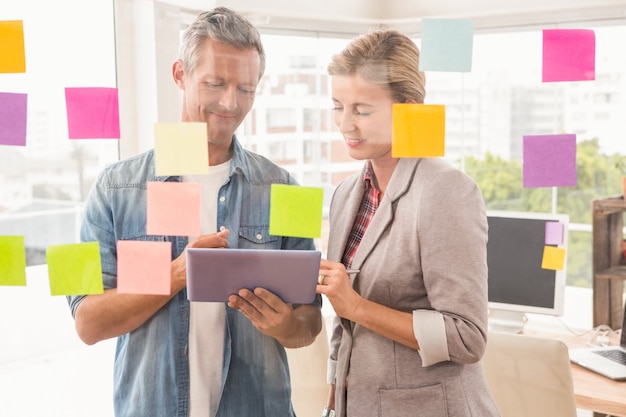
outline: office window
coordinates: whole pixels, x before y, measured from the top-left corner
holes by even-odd
[[[91,185],[101,169],[118,158],[118,141],[109,139],[69,140],[64,91],[65,87],[116,87],[113,15],[113,1],[101,0],[87,3],[77,0],[64,0],[57,2],[42,0],[29,0],[24,2],[3,2],[0,6],[0,14],[3,20],[22,20],[24,31],[26,73],[0,73],[0,91],[27,94],[27,129],[26,146],[0,146],[0,235],[24,235],[28,265],[45,264],[45,252],[48,245],[78,242],[83,203]]]
[[[595,26],[597,49],[596,81],[583,82],[541,83],[541,30],[478,34],[474,38],[473,68],[470,73],[430,72],[426,74],[426,103],[446,105],[446,160],[464,170],[478,182],[482,189],[489,209],[568,213],[571,217],[570,247],[568,261],[568,285],[591,287],[591,200],[620,194],[619,172],[613,168],[614,160],[623,156],[621,132],[626,131],[626,85],[622,82],[625,67],[618,40],[626,36],[626,27]],[[255,104],[255,113],[267,115],[266,126],[245,124],[240,134],[257,150],[289,169],[303,185],[335,187],[346,176],[360,169],[362,163],[348,158],[341,136],[332,121],[329,79],[325,70],[332,54],[339,52],[349,40],[316,34],[287,34],[264,34],[268,60],[268,66],[263,83],[271,84],[271,88],[263,88]],[[576,187],[523,189],[522,184],[523,135],[576,133],[578,145],[578,183]],[[316,143],[320,149],[313,153]]]

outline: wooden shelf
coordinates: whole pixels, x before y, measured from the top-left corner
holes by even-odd
[[[601,200],[595,200],[593,206],[594,210],[594,214],[603,215],[607,215],[626,211],[626,202],[623,198],[623,196],[618,196],[616,197],[612,197]]]
[[[593,276],[592,280],[593,288],[593,326],[604,324],[614,329],[619,329],[622,325],[624,284],[626,280],[626,267],[623,263],[623,253],[621,246],[624,239],[623,227],[626,210],[626,202],[622,195],[593,201],[592,206]]]
[[[620,265],[603,270],[595,273],[595,277],[598,279],[609,279],[626,280],[626,265]]]

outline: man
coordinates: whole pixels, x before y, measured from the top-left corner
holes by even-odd
[[[114,369],[114,409],[117,417],[229,416],[258,417],[293,416],[288,368],[284,347],[293,348],[310,344],[321,329],[320,297],[314,304],[293,306],[284,303],[275,295],[264,289],[242,290],[226,303],[190,303],[186,298],[185,247],[217,247],[314,250],[313,240],[269,235],[269,204],[271,183],[295,184],[295,180],[285,171],[264,158],[243,149],[233,134],[253,105],[256,87],[264,71],[265,56],[258,31],[245,19],[227,8],[220,8],[201,14],[185,32],[180,57],[173,65],[173,78],[183,93],[181,122],[206,122],[209,148],[209,175],[189,177],[155,177],[153,150],[119,162],[104,170],[94,185],[86,204],[81,241],[99,241],[103,270],[104,294],[68,297],[79,337],[88,345],[112,337],[118,337]],[[147,236],[146,231],[146,183],[151,181],[192,181],[202,183],[202,237]],[[172,241],[171,296],[117,294],[116,243],[120,240]]]

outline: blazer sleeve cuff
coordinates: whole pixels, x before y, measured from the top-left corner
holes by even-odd
[[[413,313],[413,327],[414,335],[418,343],[419,347],[418,351],[422,360],[422,366],[425,367],[441,362],[450,360],[447,342],[444,318],[442,314],[436,311],[430,310],[415,310]]]
[[[337,361],[332,359],[328,359],[327,364],[327,383],[330,384],[334,384],[335,382],[337,363]]]

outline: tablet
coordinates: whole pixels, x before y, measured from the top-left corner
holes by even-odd
[[[211,302],[227,302],[229,296],[244,288],[252,290],[257,287],[262,287],[274,293],[287,303],[308,304],[314,302],[321,257],[321,252],[312,250],[240,249],[214,248],[188,248],[186,252],[187,266],[187,296],[190,301]]]

